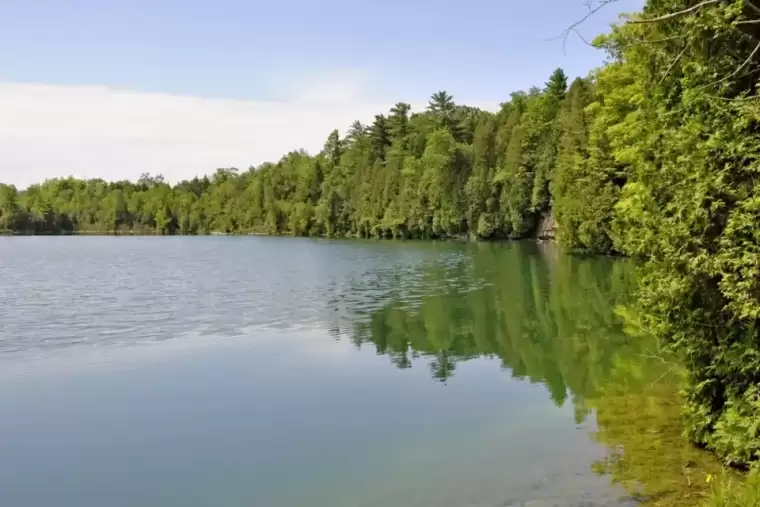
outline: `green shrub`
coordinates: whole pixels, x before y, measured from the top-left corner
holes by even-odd
[[[710,447],[720,454],[730,464],[741,464],[755,461],[760,459],[760,390],[759,386],[753,386],[745,392],[743,396],[729,398],[723,411],[715,423],[715,430],[708,440]],[[760,506],[760,501],[756,505]]]

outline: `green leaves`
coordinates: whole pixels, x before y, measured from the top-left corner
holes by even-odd
[[[760,381],[760,342],[756,325],[760,314],[760,236],[757,232],[760,215],[756,177],[760,138],[757,110],[733,100],[756,94],[754,79],[749,79],[744,67],[748,58],[757,64],[752,45],[733,23],[744,12],[741,2],[713,2],[684,10],[682,1],[647,2],[643,19],[660,21],[619,26],[602,42],[616,60],[597,73],[597,103],[587,110],[594,114],[584,174],[597,174],[600,181],[623,182],[617,199],[613,194],[610,234],[616,249],[643,260],[639,302],[647,325],[666,346],[679,353],[689,373],[683,393],[687,435],[694,441],[710,447],[732,464],[744,464],[758,459],[759,435],[754,421],[759,420],[756,387]],[[558,221],[583,215],[562,213],[568,203],[557,201]],[[557,189],[566,196],[573,193]]]
[[[199,234],[213,232],[378,237],[407,237],[438,238],[467,235],[485,238],[523,237],[532,235],[540,216],[547,214],[557,196],[549,189],[555,174],[560,137],[560,113],[566,105],[567,77],[560,68],[549,77],[544,90],[536,88],[527,93],[514,93],[498,115],[455,103],[453,97],[443,90],[432,95],[426,111],[412,113],[410,104],[399,102],[386,114],[377,114],[370,126],[354,121],[344,138],[337,129],[328,135],[321,152],[312,156],[300,150],[286,154],[279,161],[241,172],[233,168],[218,169],[212,176],[168,185],[161,176],[142,175],[136,183],[68,180],[54,180],[20,194],[13,206],[0,207],[0,219],[5,227],[32,233],[84,231]]]

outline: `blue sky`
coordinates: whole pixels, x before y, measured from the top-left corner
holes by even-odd
[[[512,91],[543,84],[555,67],[563,67],[570,76],[583,75],[603,61],[605,55],[572,38],[564,53],[562,42],[550,39],[588,11],[583,0],[472,0],[468,1],[396,0],[377,1],[361,0],[283,0],[267,2],[236,0],[201,1],[197,0],[29,0],[3,2],[0,8],[0,84],[0,102],[18,115],[21,102],[67,101],[66,93],[90,87],[106,87],[117,95],[125,93],[224,99],[261,104],[332,102],[364,114],[363,104],[389,104],[401,100],[422,104],[432,92],[445,88],[460,101],[486,105],[506,100]],[[55,170],[85,176],[94,174],[84,164],[92,158],[65,162],[58,169],[41,167],[56,161],[50,157],[27,166],[27,174],[15,177],[2,161],[3,149],[19,141],[19,135],[7,122],[0,126],[0,180],[26,183],[31,171],[35,177],[61,176]],[[620,0],[604,8],[581,27],[588,38],[605,31],[619,13],[639,9],[642,0]],[[317,141],[292,135],[292,145],[313,148]],[[26,98],[16,100],[10,95],[31,84],[48,87],[22,90]],[[258,163],[260,149],[251,149],[251,163]],[[36,139],[35,150],[46,150],[42,139]],[[178,178],[201,167],[176,172]],[[58,114],[61,129],[70,123]],[[121,117],[117,113],[111,121],[119,123]],[[24,139],[29,141],[33,133],[26,132]]]
[[[32,0],[4,2],[0,17],[0,76],[3,80],[60,84],[95,84],[174,94],[251,99],[282,98],[289,81],[315,79],[333,73],[356,73],[367,77],[369,92],[383,98],[417,100],[445,87],[457,95],[479,100],[503,100],[510,91],[542,83],[556,66],[564,67],[570,75],[584,74],[599,63],[604,56],[574,39],[565,53],[559,41],[546,41],[587,12],[582,0],[472,0],[468,1],[426,0],[276,0],[272,1],[200,0]],[[620,11],[638,8],[640,1],[622,0],[598,12],[581,29],[589,36],[604,32]]]

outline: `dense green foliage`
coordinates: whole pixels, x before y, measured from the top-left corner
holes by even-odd
[[[760,165],[760,105],[756,93],[760,33],[755,22],[760,11],[747,0],[688,2],[677,0],[649,0],[643,12],[599,41],[615,58],[596,75],[597,102],[588,110],[593,114],[587,159],[598,181],[622,176],[626,183],[612,200],[611,213],[603,218],[604,228],[618,250],[643,259],[640,300],[647,327],[681,356],[689,375],[684,392],[687,436],[716,451],[731,464],[746,464],[760,458],[760,335],[760,181],[756,180]],[[594,145],[603,147],[610,162],[595,165]]]
[[[566,104],[567,77],[557,69],[544,88],[516,94],[496,114],[456,104],[447,92],[434,93],[425,112],[411,114],[409,104],[398,103],[386,115],[378,115],[370,126],[355,122],[344,136],[332,131],[320,153],[312,156],[302,151],[289,153],[275,164],[268,163],[241,173],[234,169],[220,169],[211,177],[198,178],[171,186],[160,177],[142,176],[137,183],[53,179],[19,192],[10,186],[0,186],[0,229],[26,233],[121,232],[172,234],[198,234],[211,232],[374,237],[448,237],[472,234],[481,238],[526,236],[532,232],[550,204],[550,183],[553,177],[560,138],[559,116]]]
[[[135,183],[55,179],[19,192],[14,187],[0,186],[0,230],[34,233],[99,230],[167,233],[258,232],[277,234],[378,237],[445,237],[467,235],[479,238],[523,237],[534,232],[540,219],[552,209],[559,226],[559,241],[570,248],[600,253],[620,252],[643,260],[639,301],[645,326],[681,356],[689,374],[684,394],[688,437],[716,451],[731,464],[746,464],[760,459],[760,101],[757,90],[760,61],[760,3],[756,0],[648,0],[643,10],[595,41],[609,53],[610,62],[587,79],[576,79],[568,88],[565,74],[557,70],[543,88],[514,94],[495,114],[457,105],[445,91],[434,94],[426,111],[410,115],[410,107],[402,102],[367,126],[356,122],[344,137],[333,131],[320,154],[290,153],[278,162],[240,173],[221,169],[214,176],[170,185],[148,176]]]

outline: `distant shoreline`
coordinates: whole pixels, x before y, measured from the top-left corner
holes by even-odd
[[[113,236],[146,237],[199,237],[224,236],[241,237],[245,236],[266,237],[289,237],[355,240],[402,241],[452,241],[486,243],[492,243],[518,241],[534,241],[538,243],[556,243],[556,238],[552,236],[532,236],[516,238],[503,237],[483,239],[464,235],[460,236],[432,237],[383,237],[335,236],[324,236],[281,234],[272,234],[261,232],[227,232],[215,231],[206,233],[186,234],[163,234],[155,232],[123,231],[80,231],[53,233],[23,233],[12,231],[0,231],[0,236],[27,237],[91,236],[100,236],[104,237]]]

